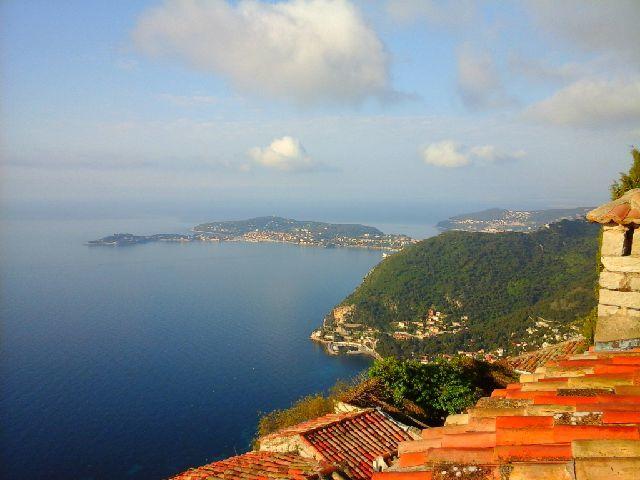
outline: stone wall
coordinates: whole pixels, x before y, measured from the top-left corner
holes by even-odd
[[[634,230],[625,226],[618,225],[614,226],[604,226],[601,255],[604,268],[600,275],[599,290],[598,318],[595,335],[596,349],[601,350],[634,348],[640,346],[640,231],[634,243]]]

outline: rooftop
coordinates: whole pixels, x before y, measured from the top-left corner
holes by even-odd
[[[274,440],[284,437],[298,436],[307,447],[303,452],[337,465],[353,480],[363,480],[371,478],[373,471],[373,461],[377,457],[389,458],[397,454],[397,449],[400,442],[412,440],[416,438],[403,426],[378,410],[369,409],[362,411],[340,414],[330,414],[280,431],[260,439],[261,450],[275,444]]]
[[[640,225],[640,189],[632,189],[618,199],[607,203],[589,212],[586,217],[589,221],[605,224],[614,223],[626,225],[631,224]]]
[[[583,352],[588,346],[586,340],[582,337],[549,346],[545,348],[530,352],[527,352],[517,356],[508,358],[507,363],[515,370],[519,372],[527,372],[531,373],[548,362],[565,356]]]
[[[404,442],[399,445],[399,458],[386,471],[373,474],[374,480],[446,479],[550,479],[567,480],[628,479],[636,478],[640,468],[640,349],[620,352],[588,352],[577,355],[567,355],[536,369],[534,373],[521,374],[520,382],[494,391],[491,397],[483,398],[465,414],[449,416],[444,427],[423,430],[421,440]]]
[[[191,469],[173,477],[172,480],[244,480],[281,479],[304,480],[320,479],[337,469],[326,463],[288,453],[262,452],[250,452],[245,454],[233,457],[196,468]]]

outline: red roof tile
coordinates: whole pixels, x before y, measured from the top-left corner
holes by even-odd
[[[586,465],[596,464],[606,475],[593,478],[635,478],[640,466],[640,351],[612,352],[590,351],[582,355],[566,355],[538,369],[535,374],[522,375],[521,382],[494,392],[491,397],[483,398],[468,412],[468,423],[423,430],[423,440],[401,443],[399,459],[387,471],[374,474],[376,480],[397,480],[419,478],[418,472],[423,472],[426,478],[449,478],[450,472],[473,472],[473,479],[550,478],[592,478],[578,475],[574,477],[566,472],[583,471]],[[499,468],[500,476],[496,477],[495,468]],[[477,431],[481,423],[483,432]],[[611,368],[624,365],[623,369]],[[555,350],[568,348],[564,345]]]
[[[336,468],[324,462],[319,462],[313,459],[305,458],[295,454],[268,452],[251,452],[233,457],[186,471],[173,477],[172,480],[229,480],[296,479],[320,479],[336,470]]]
[[[601,206],[589,212],[586,217],[589,221],[605,224],[611,223],[624,224],[640,224],[640,189],[632,189],[618,199]]]
[[[535,351],[524,353],[518,356],[508,358],[507,361],[511,367],[515,370],[523,372],[534,372],[536,368],[556,359],[584,351],[587,345],[586,341],[582,338],[577,338]]]

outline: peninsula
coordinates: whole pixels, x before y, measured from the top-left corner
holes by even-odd
[[[436,226],[440,231],[447,231],[451,230],[492,233],[512,231],[519,232],[531,232],[555,222],[563,220],[584,219],[585,215],[592,208],[582,207],[575,208],[534,210],[512,210],[496,208],[455,216],[439,222]]]
[[[277,242],[329,248],[336,247],[349,247],[396,251],[417,241],[406,235],[386,234],[376,228],[358,224],[339,224],[311,221],[304,221],[272,216],[236,221],[224,221],[199,224],[192,228],[192,234],[170,234],[136,235],[128,233],[118,233],[88,242],[88,246],[127,246],[155,242],[219,242],[223,241],[262,242]]]

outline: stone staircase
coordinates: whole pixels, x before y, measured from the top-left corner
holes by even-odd
[[[595,352],[592,348],[588,353],[568,356],[540,367],[533,374],[522,374],[519,382],[493,392],[491,397],[483,398],[465,414],[448,416],[445,426],[423,430],[422,439],[400,443],[398,460],[382,472],[374,473],[373,480],[485,479],[508,480],[587,480],[640,479],[640,350]]]

